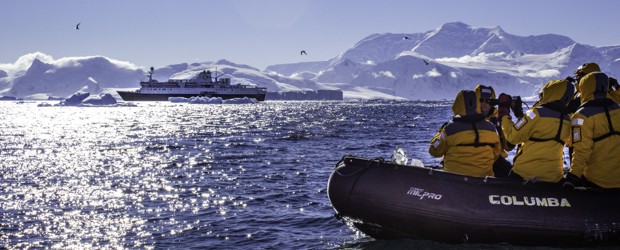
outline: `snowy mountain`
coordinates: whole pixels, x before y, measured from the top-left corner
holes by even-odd
[[[21,56],[15,64],[8,64],[0,65],[0,69],[6,72],[5,81],[6,89],[0,92],[0,95],[22,97],[26,97],[38,94],[45,94],[49,96],[68,96],[81,89],[95,93],[99,93],[103,88],[133,87],[143,74],[142,70],[130,63],[118,61],[101,56],[64,58],[56,60],[51,57],[39,52]]]
[[[356,98],[406,99],[417,100],[453,99],[460,89],[473,89],[477,84],[492,85],[497,93],[506,92],[512,95],[535,96],[543,84],[552,79],[561,79],[573,75],[573,71],[580,65],[587,62],[597,62],[603,71],[614,77],[620,77],[620,46],[595,47],[577,43],[568,37],[551,34],[532,36],[519,36],[510,34],[499,27],[472,27],[464,23],[456,22],[442,25],[436,29],[422,33],[374,34],[362,39],[352,47],[327,61],[271,65],[263,71],[253,67],[224,60],[209,62],[172,64],[155,70],[154,78],[164,82],[176,74],[189,74],[208,69],[231,79],[231,83],[252,84],[268,88],[269,92],[289,93],[289,97],[298,95],[289,92],[300,92],[341,89],[344,93],[345,99]],[[139,88],[138,83],[148,69],[102,56],[53,58],[40,52],[23,55],[13,64],[0,64],[0,96],[31,97],[36,95],[53,96],[67,96],[79,91],[95,93],[116,88]]]
[[[1,90],[5,89],[9,87],[9,80],[7,79],[8,75],[5,71],[1,70],[0,71],[0,90]]]
[[[287,75],[297,75],[302,73],[310,79],[326,83],[346,83],[410,99],[453,99],[459,90],[472,88],[479,84],[492,85],[498,92],[506,92],[514,95],[535,96],[543,84],[552,79],[562,79],[573,74],[574,70],[580,65],[587,62],[597,62],[605,73],[615,77],[620,76],[620,46],[595,47],[578,43],[565,36],[550,34],[524,37],[510,34],[499,27],[483,28],[456,22],[445,24],[436,29],[422,33],[408,34],[373,34],[363,39],[352,47],[332,59],[322,63],[325,67],[321,69],[306,67],[302,64],[280,65],[267,69]],[[277,71],[283,68],[287,71]]]
[[[304,72],[298,73],[299,69],[306,69],[306,72],[318,72],[329,65],[327,61],[320,61],[318,62],[306,62],[290,64],[282,64],[269,66],[264,70],[267,72],[275,72],[286,75],[294,75],[296,72],[299,75],[304,75]]]
[[[462,89],[474,89],[478,83],[492,82],[497,83],[493,85],[495,89],[514,94],[523,95],[528,92],[523,90],[531,89],[534,87],[531,83],[516,81],[518,80],[506,73],[490,71],[486,69],[470,68],[458,68],[443,64],[437,64],[433,62],[426,64],[422,58],[411,55],[402,55],[394,59],[374,66],[371,70],[364,72],[356,77],[350,84],[360,86],[368,86],[374,89],[382,91],[389,94],[403,97],[414,100],[437,99],[453,99],[458,91]]]
[[[419,42],[415,40],[416,46],[411,50],[418,53],[432,58],[455,57],[461,57],[467,55],[476,55],[482,53],[498,53],[503,52],[509,55],[532,54],[547,54],[576,43],[568,37],[550,34],[548,35],[521,37],[509,34],[504,31],[499,27],[486,28],[472,27],[463,23],[457,22],[444,24],[436,30],[427,32]]]

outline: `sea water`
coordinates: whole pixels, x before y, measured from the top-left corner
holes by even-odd
[[[139,102],[134,106],[112,107],[73,107],[41,106],[33,102],[0,102],[0,248],[36,248],[79,249],[100,248],[179,249],[250,249],[417,248],[502,248],[502,245],[451,245],[420,240],[381,241],[372,239],[336,219],[325,190],[328,178],[336,163],[345,155],[389,158],[397,146],[402,147],[409,158],[419,159],[426,165],[438,165],[440,159],[428,156],[429,141],[441,125],[451,118],[450,102],[267,102],[251,104],[199,104],[156,102]]]

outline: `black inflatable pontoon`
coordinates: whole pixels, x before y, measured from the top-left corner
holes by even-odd
[[[328,181],[328,195],[337,216],[352,224],[365,234],[378,239],[403,238],[416,238],[455,243],[467,242],[474,243],[506,243],[522,245],[560,245],[569,246],[620,245],[620,193],[616,190],[577,190],[563,188],[557,183],[534,183],[511,179],[470,177],[426,168],[399,165],[379,159],[369,159],[345,156],[336,166]]]

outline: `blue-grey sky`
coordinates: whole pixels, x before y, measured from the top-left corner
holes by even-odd
[[[501,26],[507,33],[524,36],[554,33],[567,36],[580,43],[596,46],[620,45],[620,34],[614,24],[620,23],[620,0],[518,0],[511,1],[489,0],[354,0],[176,0],[172,1],[154,0],[8,0],[1,3],[0,20],[2,27],[0,38],[0,63],[12,63],[21,55],[39,51],[58,59],[64,57],[101,55],[146,67],[188,62],[212,61],[225,59],[263,69],[268,65],[299,62],[328,60],[349,48],[366,36],[375,33],[417,33],[432,30],[445,23],[459,21],[475,27]],[[306,50],[308,55],[300,56],[300,50]],[[81,23],[80,30],[75,30],[76,23]]]

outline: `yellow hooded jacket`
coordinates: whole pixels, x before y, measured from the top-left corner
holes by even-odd
[[[433,157],[443,157],[443,161],[444,171],[479,177],[489,176],[493,176],[493,171],[492,166],[494,162],[499,156],[501,150],[501,146],[499,142],[499,137],[493,124],[485,120],[483,115],[480,112],[479,100],[474,91],[461,91],[457,96],[453,105],[452,109],[455,115],[452,121],[443,126],[432,139],[429,152]]]
[[[593,72],[583,77],[580,81],[578,86],[578,90],[581,94],[581,104],[580,108],[572,117],[572,145],[574,149],[572,154],[571,167],[570,173],[580,177],[583,176],[589,181],[603,188],[620,188],[620,135],[620,106],[616,103],[609,99],[607,94],[608,82],[607,76],[603,73],[599,72]]]
[[[563,177],[563,151],[565,142],[569,139],[570,133],[570,118],[566,106],[573,96],[574,88],[570,83],[564,80],[554,80],[549,82],[543,87],[541,100],[539,101],[540,105],[528,110],[524,116],[515,123],[512,121],[510,116],[504,116],[501,121],[504,134],[508,142],[515,144],[520,144],[514,160],[514,164],[513,171],[525,179],[536,178],[543,181],[554,182],[560,181]]]

